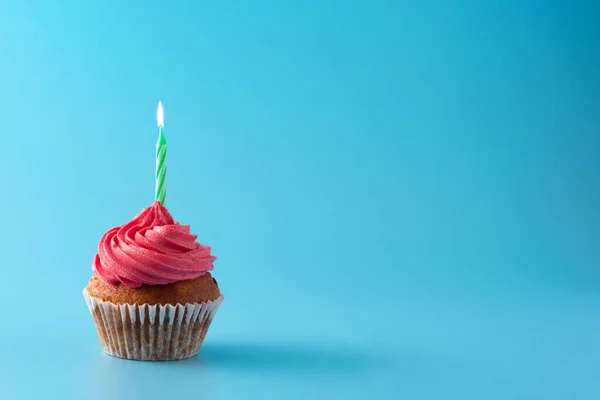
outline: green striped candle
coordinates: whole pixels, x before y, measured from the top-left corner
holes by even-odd
[[[155,178],[156,182],[155,191],[155,200],[159,201],[164,207],[166,198],[166,161],[167,145],[164,133],[164,117],[162,103],[159,101],[157,113],[157,123],[159,130],[159,135],[156,147],[156,167]]]

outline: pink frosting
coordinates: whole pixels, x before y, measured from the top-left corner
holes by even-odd
[[[144,284],[151,285],[167,284],[184,280],[194,279],[213,269],[213,263],[216,257],[210,255],[210,247],[202,245],[196,242],[197,235],[190,234],[190,225],[181,225],[175,221],[166,208],[156,200],[153,205],[144,209],[130,222],[120,227],[114,227],[102,236],[92,267],[93,271],[106,281],[114,285],[121,283],[130,287],[138,287]]]

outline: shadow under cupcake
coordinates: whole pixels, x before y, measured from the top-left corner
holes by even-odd
[[[199,244],[196,240],[197,236],[190,233],[190,225],[181,225],[173,220],[167,209],[157,201],[153,205],[145,209],[127,224],[111,229],[103,235],[93,265],[94,273],[83,293],[93,318],[103,350],[111,356],[135,360],[176,360],[190,358],[197,354],[215,314],[223,300],[217,282],[208,271],[213,269],[213,263],[216,258],[210,254],[210,247]]]

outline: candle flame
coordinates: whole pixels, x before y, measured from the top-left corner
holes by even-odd
[[[162,103],[160,100],[158,104],[157,117],[157,123],[158,127],[164,127],[164,114],[163,110]]]

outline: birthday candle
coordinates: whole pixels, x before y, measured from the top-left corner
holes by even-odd
[[[156,181],[155,192],[155,200],[158,200],[164,207],[166,196],[166,161],[167,145],[164,133],[164,117],[162,103],[159,101],[157,113],[157,123],[159,130],[159,135],[156,147],[156,170],[155,177]]]

